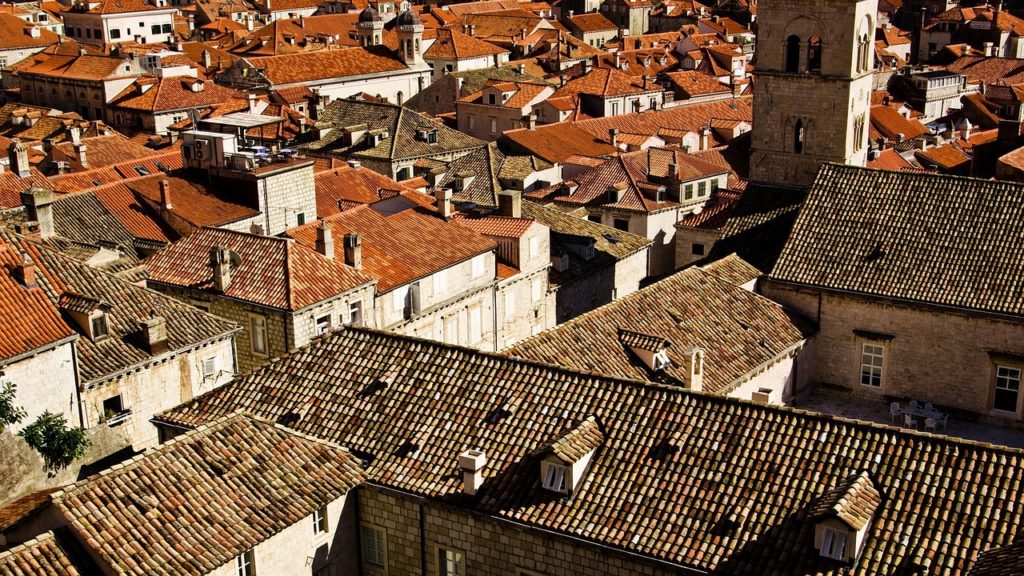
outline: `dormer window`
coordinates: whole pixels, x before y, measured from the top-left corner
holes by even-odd
[[[627,348],[651,371],[656,372],[664,370],[672,365],[666,350],[671,346],[671,342],[661,337],[628,330],[619,330],[619,340],[622,345]]]
[[[824,493],[810,511],[809,518],[816,523],[814,533],[814,546],[820,556],[841,562],[855,562],[862,548],[868,532],[876,512],[881,504],[881,496],[867,472],[862,472],[853,476]]]
[[[59,308],[73,319],[83,333],[91,340],[95,342],[108,337],[110,332],[109,317],[110,305],[96,298],[71,292],[66,292],[60,296]]]
[[[108,319],[106,313],[100,311],[100,314],[91,318],[91,336],[93,340],[98,340],[108,336],[109,332]]]
[[[540,485],[545,490],[561,494],[570,494],[579,487],[583,480],[587,469],[596,451],[604,441],[604,434],[594,416],[589,416],[551,442],[541,447],[535,454],[542,457],[540,464]]]

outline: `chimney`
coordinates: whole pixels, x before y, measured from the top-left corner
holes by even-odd
[[[51,190],[37,187],[33,187],[20,193],[20,199],[22,203],[26,208],[28,220],[38,223],[40,236],[43,239],[53,236],[55,232],[52,210],[53,194]]]
[[[514,190],[501,191],[498,196],[499,204],[499,211],[501,216],[513,218],[522,218],[522,196],[521,192]]]
[[[568,18],[571,19],[574,17],[574,12],[573,10],[569,10],[568,13]]]
[[[361,162],[357,159],[350,159],[346,161],[348,165],[351,169],[359,169],[361,166]]]
[[[256,114],[256,95],[253,93],[248,93],[248,113],[252,114]]]
[[[526,71],[526,68],[525,63],[520,63],[518,66],[518,71],[520,75],[525,75]]]
[[[621,68],[621,57],[618,51],[614,55],[614,64],[616,68]]]
[[[228,246],[214,246],[211,250],[211,266],[213,270],[213,279],[214,289],[219,292],[223,293],[229,288],[231,281],[231,254]]]
[[[345,234],[344,239],[344,256],[345,264],[353,268],[358,269],[362,269],[361,250],[361,238],[359,234],[350,232]]]
[[[447,219],[451,217],[453,213],[452,202],[452,191],[447,188],[438,188],[435,192],[436,206],[441,216]]]
[[[612,147],[617,147],[618,144],[617,142],[618,128],[611,128],[608,130],[609,136],[609,141]]]
[[[700,392],[702,389],[702,385],[704,361],[704,351],[699,348],[692,348],[684,352],[684,372],[686,375],[686,384],[688,390]]]
[[[81,144],[81,129],[77,126],[72,125],[69,130],[73,145],[77,145]]]
[[[31,174],[27,147],[20,140],[14,139],[9,148],[9,161],[11,171],[20,178],[28,178]]]
[[[961,125],[961,135],[962,139],[967,140],[971,139],[973,125],[966,117]]]
[[[529,130],[534,130],[537,125],[536,115],[532,112],[524,117],[524,122]]]
[[[989,57],[993,56],[993,42],[983,42],[983,52],[985,57]]]
[[[210,52],[207,50],[203,50],[201,54],[201,58],[204,69],[209,70],[212,64],[212,60]]]
[[[711,127],[704,127],[701,132],[700,141],[700,150],[709,150],[709,144],[711,131]]]
[[[586,74],[590,73],[592,69],[592,63],[591,59],[588,58],[583,61],[583,73]]]
[[[37,281],[37,266],[27,258],[25,254],[23,262],[19,263],[13,270],[16,280],[26,288],[33,288],[38,286]]]
[[[168,350],[167,338],[167,328],[165,319],[152,313],[151,317],[141,322],[141,327],[144,341],[149,352],[153,357],[162,354]]]
[[[325,221],[321,221],[316,230],[317,234],[315,248],[320,254],[329,259],[335,259],[335,251],[332,231]]]
[[[470,24],[469,27],[469,35],[475,37],[475,24]]]
[[[84,169],[89,167],[88,159],[86,154],[87,148],[84,143],[78,143],[73,146],[76,156],[81,167]]]
[[[469,449],[459,455],[458,463],[463,475],[463,493],[468,496],[475,496],[483,482],[483,470],[487,462],[485,451]]]
[[[160,182],[160,193],[161,211],[169,211],[173,209],[173,206],[171,192],[171,186],[170,181],[166,179],[162,179]]]

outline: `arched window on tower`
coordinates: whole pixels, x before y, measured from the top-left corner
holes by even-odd
[[[802,154],[804,145],[804,124],[802,120],[798,120],[795,125],[794,130],[794,134],[793,149],[795,153]]]
[[[820,36],[813,36],[808,40],[807,65],[808,71],[814,73],[820,73],[822,60],[822,42]]]
[[[795,35],[791,35],[786,39],[785,58],[785,72],[791,73],[795,73],[799,72],[800,51],[800,38]]]
[[[858,71],[863,72],[868,71],[870,67],[869,62],[871,61],[870,46],[870,42],[867,34],[862,34],[859,39],[858,54]]]

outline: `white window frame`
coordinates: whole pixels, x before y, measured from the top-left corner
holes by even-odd
[[[564,494],[568,492],[568,478],[569,470],[567,466],[563,464],[545,460],[542,463],[542,475],[541,479],[542,487],[546,490]]]
[[[320,335],[325,334],[329,332],[332,326],[332,318],[331,314],[327,314],[319,317],[314,317],[314,327],[316,334]],[[321,322],[322,320],[326,320],[326,322]]]
[[[348,307],[348,324],[355,324],[356,320],[357,313],[358,311],[358,317],[359,322],[362,322],[363,312],[362,302],[357,300],[358,301],[349,302]]]
[[[219,373],[219,359],[216,355],[211,357],[205,358],[202,363],[203,378],[215,376]]]
[[[494,117],[489,117],[489,134],[497,134],[497,119]]]
[[[483,326],[482,325],[482,310],[480,306],[475,306],[468,309],[468,322],[469,344],[478,344],[482,339]]]
[[[250,315],[250,342],[253,353],[266,356],[269,350],[267,323],[266,317],[257,315]],[[259,338],[256,336],[259,334]]]
[[[865,341],[861,343],[859,362],[860,369],[858,375],[860,385],[866,387],[874,389],[880,389],[884,380],[886,347],[884,343],[876,341]],[[877,384],[873,383],[877,380]]]
[[[313,524],[313,533],[318,536],[326,534],[329,530],[328,515],[328,508],[326,504],[314,510],[311,516]]]
[[[408,303],[409,289],[409,284],[395,288],[391,293],[392,297],[391,307],[393,312],[399,312],[404,311]]]
[[[236,576],[256,576],[256,570],[255,555],[253,549],[249,549],[236,557],[235,568],[236,566]]]
[[[473,279],[478,278],[484,275],[485,271],[485,255],[481,254],[474,257],[471,261],[471,273]]]
[[[438,572],[439,576],[465,576],[465,553],[460,550],[439,547],[437,556],[438,560]]]
[[[850,532],[830,527],[823,528],[822,545],[819,551],[821,556],[837,560],[845,560],[847,549],[852,540]]]
[[[1000,364],[996,366],[996,375],[994,387],[993,402],[993,410],[1005,413],[1017,413],[1020,401],[1020,390],[1022,378],[1022,371],[1019,367]],[[1005,392],[1012,392],[1014,395],[1014,409],[1011,411],[1001,409],[996,407],[996,396],[1001,390]],[[1015,389],[1011,387],[1015,384]]]
[[[446,291],[448,286],[447,279],[447,268],[439,271],[432,276],[432,286],[435,299],[438,299],[442,293]]]
[[[382,527],[370,524],[361,523],[360,528],[360,542],[363,561],[369,564],[380,566],[387,566],[387,535],[386,530]]]

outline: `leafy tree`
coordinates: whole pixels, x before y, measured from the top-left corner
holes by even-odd
[[[19,423],[26,415],[26,411],[22,408],[15,405],[14,401],[16,388],[13,383],[8,383],[0,389],[0,429],[10,425]]]
[[[82,428],[68,426],[63,416],[46,411],[19,433],[43,458],[47,470],[53,472],[66,468],[74,460],[84,455],[89,443]]]

